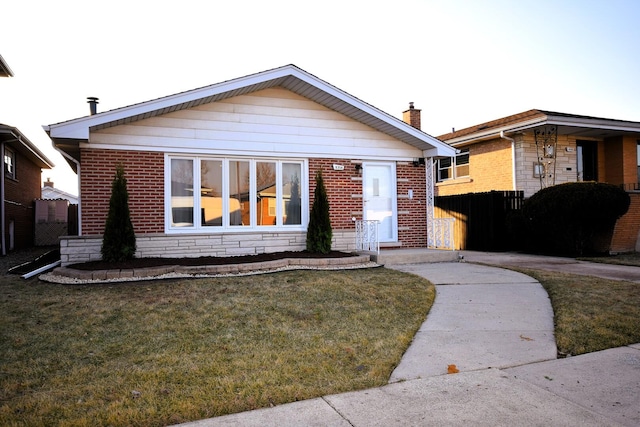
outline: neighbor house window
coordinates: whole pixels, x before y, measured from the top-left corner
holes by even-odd
[[[197,231],[242,230],[263,227],[301,228],[303,224],[302,200],[308,200],[308,194],[301,194],[303,178],[303,161],[285,161],[266,159],[230,159],[199,157],[167,156],[167,230]]]
[[[15,179],[16,178],[15,165],[15,152],[9,148],[5,147],[4,152],[4,164],[5,176]]]
[[[437,182],[454,179],[462,177],[469,177],[469,149],[463,149],[454,157],[442,159],[438,160]]]

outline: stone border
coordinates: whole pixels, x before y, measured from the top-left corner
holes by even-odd
[[[53,283],[66,284],[100,283],[162,279],[167,278],[198,277],[214,277],[257,274],[296,269],[318,269],[327,270],[365,268],[378,267],[377,263],[371,261],[369,255],[358,255],[358,256],[339,258],[287,258],[269,261],[250,263],[192,266],[171,265],[134,269],[90,270],[80,270],[67,267],[58,267],[51,272],[40,276],[41,280]]]

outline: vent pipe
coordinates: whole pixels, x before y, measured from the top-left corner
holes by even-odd
[[[99,98],[95,97],[89,97],[88,96],[87,101],[90,107],[90,113],[91,115],[95,115],[97,112],[97,106]]]

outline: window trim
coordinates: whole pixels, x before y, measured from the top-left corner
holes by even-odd
[[[16,152],[11,148],[4,145],[4,152],[3,165],[5,176],[11,179],[16,180]],[[7,157],[11,158],[11,164],[12,170],[8,171]]]
[[[461,178],[470,178],[470,172],[464,175],[458,175],[458,170],[461,166],[465,166],[469,167],[470,161],[470,151],[467,147],[466,149],[460,149],[460,152],[453,157],[449,157],[450,165],[446,167],[441,167],[441,161],[444,159],[438,159],[437,166],[437,170],[436,183],[445,182],[455,180]],[[449,170],[451,176],[447,178],[441,178],[441,171],[445,170]],[[467,155],[467,159],[466,163],[459,163],[458,158],[462,157]]]
[[[307,159],[295,158],[252,157],[202,155],[191,155],[179,153],[165,153],[164,172],[164,216],[165,234],[208,234],[257,232],[306,231],[309,212],[305,207],[309,205],[308,164]],[[201,224],[198,216],[194,214],[192,226],[176,226],[172,225],[171,164],[173,159],[191,160],[194,189],[201,185],[200,169],[202,160],[213,160],[222,162],[222,195],[223,201],[222,226],[206,226]],[[229,165],[231,161],[249,162],[250,174],[249,202],[250,206],[250,225],[241,226],[229,224]],[[276,199],[277,225],[258,225],[257,210],[257,197],[256,166],[257,162],[271,162],[276,164]],[[301,224],[284,224],[282,180],[283,165],[288,163],[299,164],[300,168],[299,186],[301,207]],[[193,212],[199,212],[201,208],[201,197],[196,197],[194,191],[193,202]]]

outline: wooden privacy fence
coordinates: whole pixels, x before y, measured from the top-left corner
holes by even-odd
[[[497,251],[511,249],[513,242],[507,227],[507,217],[510,212],[520,210],[524,199],[524,191],[493,191],[482,193],[471,193],[459,195],[443,196],[438,196],[434,198],[435,212],[435,218],[455,218],[454,227],[454,247],[458,250],[472,250]]]

